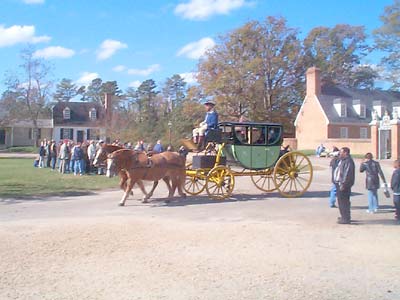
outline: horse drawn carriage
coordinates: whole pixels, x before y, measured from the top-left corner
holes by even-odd
[[[197,195],[205,190],[210,198],[217,199],[224,199],[230,197],[234,189],[236,176],[249,176],[254,185],[263,192],[271,192],[277,190],[283,197],[295,197],[300,196],[307,191],[312,181],[313,169],[310,160],[303,153],[290,151],[282,147],[283,128],[280,124],[247,122],[248,123],[230,122],[221,122],[217,130],[210,130],[206,137],[207,146],[205,153],[193,156],[192,162],[187,164],[184,189],[188,194]],[[186,148],[193,149],[192,141],[184,140],[182,142]]]

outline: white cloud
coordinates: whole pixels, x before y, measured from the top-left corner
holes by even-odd
[[[22,1],[26,4],[42,4],[46,1],[44,0],[24,0]]]
[[[102,60],[108,59],[109,58],[114,55],[116,51],[129,47],[127,45],[119,41],[115,40],[108,39],[104,41],[103,42],[97,52],[97,59]]]
[[[148,76],[153,73],[160,70],[161,68],[162,67],[158,64],[154,64],[145,69],[130,69],[127,71],[129,75],[133,75]]]
[[[246,0],[191,0],[186,3],[182,3],[176,6],[175,11],[175,15],[181,15],[184,19],[203,20],[213,15],[227,14],[231,11],[243,7],[244,5],[251,4],[246,2]]]
[[[178,51],[177,55],[180,56],[185,56],[192,59],[199,59],[206,51],[207,50],[215,46],[215,44],[214,40],[208,37],[206,37],[198,41],[190,43],[186,45]]]
[[[95,78],[100,78],[99,74],[94,72],[90,73],[91,72],[83,72],[81,76],[76,82],[79,85],[83,85],[87,86],[91,84],[92,80],[97,79]]]
[[[47,36],[35,36],[35,27],[33,26],[15,25],[7,28],[0,24],[0,47],[11,46],[20,43],[35,43],[46,42],[50,40],[51,38]]]
[[[137,80],[136,81],[130,82],[128,86],[130,87],[137,88],[142,84],[142,82]]]
[[[126,66],[122,65],[117,65],[119,66],[115,66],[112,70],[115,72],[122,72],[126,70]]]
[[[41,57],[46,59],[51,58],[67,58],[71,57],[75,55],[75,51],[71,49],[69,49],[59,46],[51,46],[53,47],[49,47],[35,51],[33,55],[35,56],[33,57]]]
[[[197,78],[196,80],[197,73],[193,72],[186,72],[188,73],[183,73],[179,74],[184,80],[186,83],[190,85],[197,84]]]

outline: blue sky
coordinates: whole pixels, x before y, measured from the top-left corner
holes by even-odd
[[[331,27],[337,24],[364,25],[368,34],[381,25],[379,17],[383,12],[385,6],[393,4],[393,0],[338,0],[334,1],[312,0],[184,0],[175,1],[161,0],[137,1],[119,0],[0,0],[0,80],[4,79],[5,72],[9,70],[17,70],[21,61],[19,57],[21,49],[26,48],[27,43],[32,43],[37,51],[35,55],[47,60],[54,66],[52,78],[57,82],[63,78],[70,78],[79,85],[87,85],[93,78],[100,77],[103,81],[116,80],[123,91],[129,86],[136,86],[146,79],[154,79],[160,87],[166,78],[179,73],[190,81],[190,74],[196,71],[198,58],[217,41],[218,36],[242,26],[245,22],[253,20],[262,20],[267,16],[281,16],[286,18],[289,26],[297,28],[301,31],[303,37],[313,28],[319,26]],[[364,63],[377,63],[376,58],[371,56]]]

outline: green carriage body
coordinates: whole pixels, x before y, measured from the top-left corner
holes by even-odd
[[[221,138],[220,142],[226,143],[223,149],[223,155],[227,157],[228,161],[233,161],[238,163],[244,168],[252,170],[266,169],[274,165],[279,158],[282,141],[283,130],[281,124],[271,123],[257,123],[253,122],[249,123],[230,122],[223,122],[219,124],[219,129],[221,132]]]

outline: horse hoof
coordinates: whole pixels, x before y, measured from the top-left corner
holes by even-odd
[[[181,196],[184,198],[188,197],[187,196],[184,192]]]
[[[124,206],[126,204],[122,203],[119,203],[118,206]]]
[[[149,203],[148,199],[144,199],[143,198],[142,203]]]

